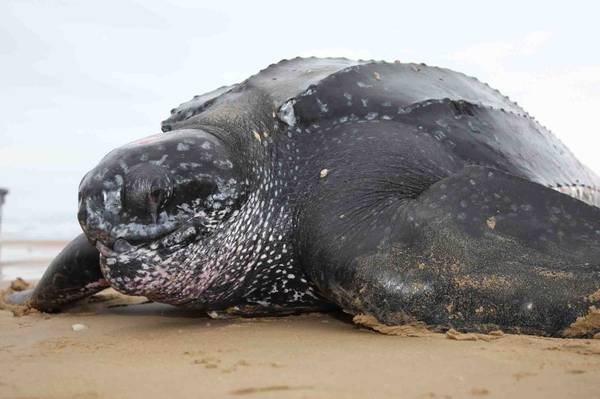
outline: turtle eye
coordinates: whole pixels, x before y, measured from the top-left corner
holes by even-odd
[[[124,179],[123,192],[124,203],[127,208],[137,213],[155,212],[164,207],[166,201],[170,199],[172,190],[170,180],[166,171],[161,167],[150,164],[139,164],[130,169]]]

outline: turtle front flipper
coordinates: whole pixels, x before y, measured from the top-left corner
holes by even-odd
[[[569,327],[579,317],[584,317],[600,305],[600,209],[538,184],[486,167],[470,166],[433,184],[415,198],[381,205],[366,218],[361,218],[359,211],[335,217],[340,204],[327,195],[321,195],[313,211],[305,212],[302,222],[310,241],[301,242],[303,261],[310,275],[326,295],[352,314],[366,313],[373,315],[386,324],[398,324],[410,321],[422,321],[432,325],[457,328],[466,331],[483,331],[500,328],[507,331],[559,336],[574,334]],[[587,330],[578,330],[575,335],[588,336],[600,330],[600,323],[587,324]]]
[[[96,248],[89,243],[85,235],[81,234],[73,240],[55,257],[34,289],[15,293],[7,298],[10,303],[17,304],[27,304],[36,309],[47,312],[56,312],[65,306],[85,297],[101,291],[109,286],[101,272],[99,264],[99,254]]]

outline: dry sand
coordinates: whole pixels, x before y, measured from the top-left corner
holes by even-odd
[[[429,398],[600,398],[600,340],[556,339],[509,335],[499,337],[434,334],[419,328],[387,331],[405,336],[390,336],[359,327],[346,317],[338,314],[315,314],[274,318],[213,320],[201,313],[185,311],[164,305],[145,303],[143,298],[124,297],[109,290],[65,313],[53,315],[34,313],[17,318],[9,311],[0,311],[0,398],[82,398]]]
[[[0,398],[367,398],[463,398],[468,397],[587,398],[600,397],[600,340],[553,339],[508,335],[492,340],[453,340],[442,334],[422,333],[412,337],[390,336],[357,327],[346,318],[333,314],[315,314],[277,318],[213,320],[201,314],[145,302],[140,298],[126,298],[108,290],[92,303],[83,304],[66,313],[54,315],[35,313],[16,318],[9,312],[0,310]],[[80,331],[72,330],[76,324],[84,325]]]

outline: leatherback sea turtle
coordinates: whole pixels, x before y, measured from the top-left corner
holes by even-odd
[[[159,302],[215,311],[230,309],[242,314],[268,314],[338,307],[350,313],[371,315],[387,325],[419,320],[432,325],[478,331],[493,328],[558,336],[600,299],[600,179],[578,161],[560,141],[508,98],[478,80],[450,70],[425,65],[336,59],[298,58],[274,64],[243,82],[196,97],[172,110],[160,133],[111,151],[80,183],[78,218],[83,231],[53,262],[30,298],[32,306],[42,310],[56,310],[68,303],[110,286],[123,293],[142,295]]]

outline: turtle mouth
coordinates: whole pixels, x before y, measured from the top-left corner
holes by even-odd
[[[125,239],[119,237],[113,244],[111,248],[104,244],[100,241],[96,241],[95,244],[96,247],[102,256],[106,258],[113,258],[126,253],[135,251],[139,246],[135,245],[131,243]]]
[[[171,223],[168,225],[158,225],[144,226],[135,224],[131,224],[114,228],[108,234],[104,231],[93,231],[89,232],[88,237],[89,241],[105,256],[126,253],[146,244],[151,243],[164,237],[177,230],[181,225],[181,223]]]
[[[132,223],[116,226],[111,229],[111,237],[115,237],[111,243],[114,250],[118,250],[117,247],[128,248],[123,244],[137,245],[158,240],[167,235],[175,231],[187,222],[173,220],[160,224],[155,224],[145,225],[136,223]]]
[[[117,238],[107,243],[100,239],[91,240],[92,243],[104,257],[109,258],[130,254],[141,248],[155,250],[172,251],[208,234],[209,228],[204,217],[194,217],[182,223],[170,223],[167,225],[153,226],[147,230],[142,230],[138,228],[135,234],[122,234],[123,228],[118,229],[121,234],[115,235]]]

